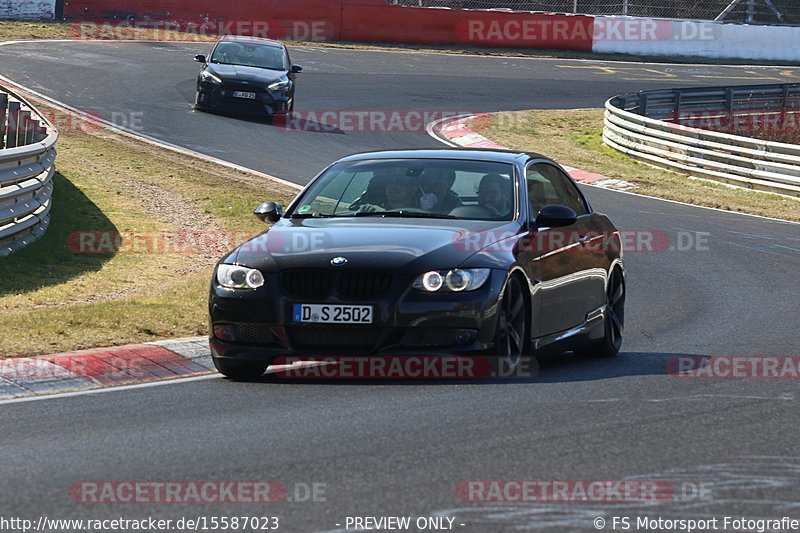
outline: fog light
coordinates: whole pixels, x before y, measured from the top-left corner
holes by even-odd
[[[234,325],[218,325],[213,327],[213,333],[215,337],[221,340],[228,341],[236,341],[236,329]]]
[[[456,331],[455,339],[456,343],[460,345],[464,345],[471,344],[475,339],[477,335],[477,330],[467,329],[460,329]]]

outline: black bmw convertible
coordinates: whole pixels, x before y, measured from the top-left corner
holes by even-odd
[[[216,266],[210,289],[210,345],[217,370],[231,378],[260,376],[272,361],[281,356],[491,355],[513,369],[523,357],[548,351],[570,351],[613,357],[620,349],[624,319],[625,281],[619,232],[605,215],[594,212],[573,180],[554,161],[537,154],[497,150],[442,149],[373,152],[348,156],[334,163],[315,177],[285,210],[276,202],[263,202],[254,214],[272,226],[227,254]]]

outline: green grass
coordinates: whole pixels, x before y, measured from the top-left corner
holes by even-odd
[[[537,110],[505,112],[472,120],[472,129],[502,145],[515,149],[537,152],[548,155],[563,164],[630,182],[637,186],[636,193],[698,205],[800,222],[800,199],[727,186],[723,184],[693,179],[679,174],[661,170],[639,162],[605,145],[602,140],[603,109],[561,111]]]
[[[207,333],[207,291],[214,263],[225,251],[212,250],[201,253],[75,253],[68,240],[74,232],[99,231],[133,232],[140,234],[195,231],[214,232],[237,231],[250,236],[266,227],[252,215],[252,209],[263,200],[276,200],[287,204],[296,193],[295,189],[125,137],[102,131],[93,133],[61,132],[51,222],[48,232],[32,245],[0,260],[0,343],[2,356],[21,356],[140,342]]]

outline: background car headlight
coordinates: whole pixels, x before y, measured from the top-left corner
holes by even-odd
[[[268,85],[268,89],[273,91],[284,90],[288,88],[290,83],[289,80],[281,80]]]
[[[215,75],[207,71],[203,71],[201,75],[201,80],[207,82],[218,84],[222,84],[222,79]]]
[[[224,287],[240,289],[255,289],[263,286],[265,281],[262,273],[258,270],[236,265],[220,264],[217,269],[216,278],[218,283]]]
[[[412,286],[416,289],[428,292],[453,292],[470,291],[478,289],[486,282],[490,274],[490,269],[486,268],[481,268],[477,269],[456,269],[441,271],[431,271],[421,275],[415,280]]]

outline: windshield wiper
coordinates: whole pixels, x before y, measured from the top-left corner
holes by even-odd
[[[323,214],[315,212],[313,213],[293,214],[285,218],[296,219],[319,218],[330,218],[335,215]]]
[[[285,69],[278,68],[252,64],[230,63],[219,63],[222,64],[232,66],[243,66],[247,67],[264,69],[276,71],[282,71],[287,69]]]
[[[411,218],[426,218],[449,219],[457,219],[453,215],[432,213],[411,211],[396,210],[392,211],[380,211],[358,212],[351,216],[360,217],[388,217]]]

